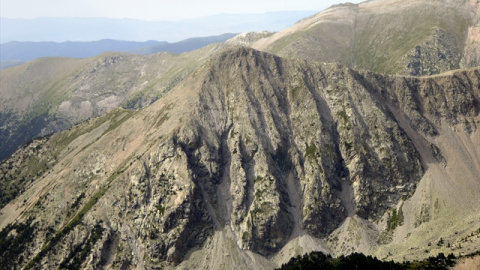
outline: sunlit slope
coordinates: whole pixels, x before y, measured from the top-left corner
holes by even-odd
[[[0,159],[7,157],[19,147],[32,138],[62,130],[87,119],[99,116],[115,108],[121,107],[133,109],[137,109],[152,103],[190,74],[194,69],[204,62],[218,49],[220,45],[212,45],[202,49],[179,55],[162,53],[146,56],[141,56],[119,53],[108,53],[86,59],[56,58],[43,58],[15,67],[0,71]]]
[[[339,62],[354,68],[371,70],[376,72],[392,74],[431,75],[462,67],[472,67],[480,64],[479,52],[480,36],[477,32],[480,28],[480,3],[472,0],[454,1],[406,0],[373,0],[357,4],[349,4],[337,5],[304,20],[272,36],[256,42],[252,47],[287,57],[292,57],[323,62]]]

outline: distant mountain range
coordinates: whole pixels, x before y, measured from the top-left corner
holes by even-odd
[[[13,41],[0,45],[0,58],[2,63],[19,63],[29,61],[43,57],[60,57],[83,58],[91,57],[106,52],[130,52],[143,55],[161,52],[169,52],[177,54],[201,48],[212,43],[223,42],[235,36],[236,34],[229,33],[215,36],[191,38],[178,42],[171,43],[167,42],[151,41],[142,42],[109,40],[103,40],[88,42],[64,42],[60,43],[54,42],[21,42]]]

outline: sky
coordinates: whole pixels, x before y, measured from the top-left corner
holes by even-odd
[[[121,19],[125,18],[151,21],[174,20],[178,20],[198,18],[212,15],[223,14],[265,13],[275,11],[290,11],[297,10],[308,11],[312,10],[316,11],[320,11],[334,4],[347,2],[336,0],[248,0],[241,1],[209,0],[197,1],[199,0],[0,0],[0,16],[4,18],[17,18],[30,19],[42,17],[86,17],[117,18]],[[350,0],[349,2],[356,3],[363,2],[359,0]]]

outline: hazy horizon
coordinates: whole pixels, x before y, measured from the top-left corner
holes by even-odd
[[[0,16],[1,19],[16,20],[28,20],[51,19],[98,19],[113,20],[134,21],[154,23],[163,22],[180,22],[193,21],[221,16],[249,16],[270,14],[279,13],[298,12],[313,13],[311,14],[317,13],[321,11],[313,10],[291,10],[293,11],[285,10],[280,10],[278,11],[273,11],[254,13],[221,13],[197,17],[187,18],[169,19],[147,20],[149,19],[131,18],[126,17],[124,18],[117,18],[101,17],[99,16],[95,17],[83,16],[43,16],[31,18],[23,18]]]
[[[237,33],[259,31],[279,31],[291,25],[304,18],[324,10],[332,5],[344,2],[337,0],[321,1],[299,0],[294,2],[290,1],[263,1],[229,2],[214,0],[195,2],[191,0],[166,1],[140,0],[135,1],[91,0],[68,1],[57,0],[32,1],[28,0],[0,0],[0,43],[7,43],[12,41],[51,42],[80,41],[94,41],[106,39],[143,42],[152,40],[159,41],[175,42],[194,37],[204,37],[229,33]],[[360,0],[352,1],[359,4]]]
[[[80,41],[96,41],[106,39],[143,42],[153,40],[158,41],[177,42],[188,38],[213,36],[228,33],[238,33],[256,31],[279,31],[293,24],[302,18],[312,15],[316,11],[294,11],[290,12],[272,12],[260,14],[223,14],[208,16],[196,19],[173,21],[159,21],[155,22],[133,19],[86,18],[60,17],[51,17],[32,19],[17,19],[1,18],[0,29],[0,43],[4,44],[12,41],[51,42]]]
[[[76,1],[52,0],[37,1],[23,0],[0,0],[0,17],[12,19],[31,19],[47,17],[103,18],[114,19],[134,19],[146,21],[173,21],[189,19],[194,19],[221,14],[260,14],[269,12],[286,11],[320,11],[325,9],[332,5],[345,2],[360,3],[360,0],[346,1],[333,0],[321,1],[302,0],[292,1],[281,0],[277,1],[270,0],[264,1],[259,1],[249,0],[241,2],[237,1],[233,2],[214,0],[201,1],[185,0],[170,1],[144,0],[131,1],[123,0],[82,0]]]

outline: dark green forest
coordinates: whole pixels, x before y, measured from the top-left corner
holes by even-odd
[[[400,263],[392,261],[382,261],[376,258],[377,257],[368,256],[358,253],[354,253],[347,256],[341,256],[337,258],[333,258],[332,256],[323,254],[322,252],[313,252],[302,256],[293,257],[288,263],[282,265],[278,270],[343,270],[358,269],[381,270],[412,270],[416,269],[439,270],[445,270],[455,265],[456,259],[453,254],[446,256],[442,253],[440,253],[435,257],[430,257],[422,261],[406,262]]]

